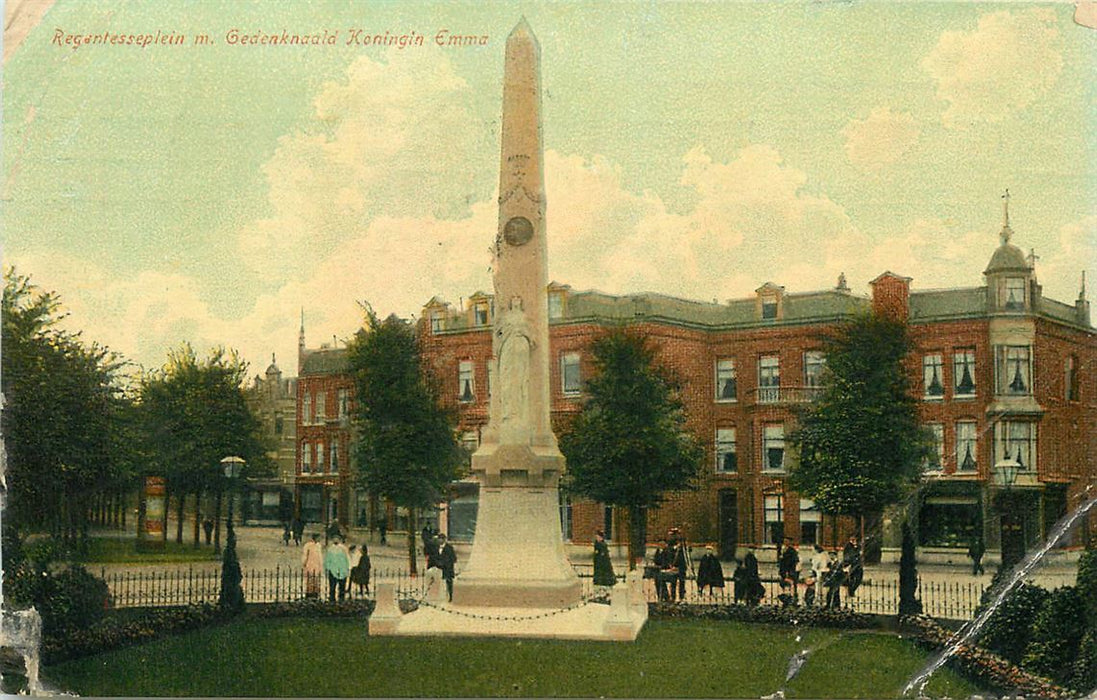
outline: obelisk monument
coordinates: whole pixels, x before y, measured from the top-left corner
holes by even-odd
[[[550,424],[550,367],[547,298],[547,255],[541,119],[540,47],[524,17],[507,38],[505,53],[501,145],[498,229],[494,245],[495,317],[493,331],[493,361],[496,369],[488,422],[479,448],[472,457],[472,475],[480,481],[479,507],[473,546],[468,562],[455,581],[453,604],[464,606],[563,608],[580,600],[580,583],[565,554],[559,517],[558,482],[565,463]]]

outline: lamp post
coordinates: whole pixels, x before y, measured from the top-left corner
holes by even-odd
[[[229,487],[229,499],[227,519],[227,527],[231,531],[233,527],[233,503],[234,485],[242,470],[245,460],[237,456],[229,456],[222,459],[221,463],[225,477],[228,481]]]
[[[1008,570],[1024,556],[1023,514],[1019,512],[1020,503],[1014,496],[1013,490],[1020,467],[1018,461],[1007,456],[995,464],[994,471],[1003,490],[999,495],[997,502],[1001,523],[1000,531],[1001,535],[1002,568]]]
[[[229,502],[227,520],[227,545],[223,555],[219,601],[219,605],[223,610],[234,613],[242,611],[244,606],[244,596],[241,584],[242,578],[240,566],[236,553],[233,525],[233,486],[245,462],[241,457],[229,456],[221,460],[225,478],[229,481]]]

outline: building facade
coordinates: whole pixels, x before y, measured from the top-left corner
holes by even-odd
[[[294,500],[293,491],[296,475],[296,422],[297,378],[285,378],[272,355],[271,363],[262,376],[257,375],[247,393],[247,400],[260,421],[263,435],[272,448],[269,456],[276,467],[275,477],[248,480],[243,501],[243,519],[250,524],[277,524],[287,522],[292,517]]]
[[[693,542],[714,542],[725,557],[744,545],[771,545],[789,536],[803,543],[835,544],[851,534],[854,523],[823,516],[812,502],[786,486],[797,457],[785,442],[794,427],[794,409],[815,397],[825,363],[820,336],[851,315],[871,309],[907,319],[917,348],[909,366],[923,420],[937,438],[937,457],[926,465],[925,485],[917,493],[920,543],[924,549],[963,550],[979,535],[990,549],[1029,546],[1044,538],[1055,521],[1078,503],[1087,485],[1097,483],[1097,341],[1083,287],[1074,305],[1043,297],[1032,260],[1012,243],[1007,210],[999,241],[977,287],[912,292],[910,279],[887,271],[870,283],[870,296],[852,294],[843,276],[833,289],[799,294],[767,281],[750,297],[721,304],[689,301],[653,294],[616,296],[549,285],[553,420],[558,435],[582,405],[583,378],[591,376],[590,344],[608,328],[626,323],[654,340],[661,361],[681,378],[689,428],[707,444],[707,463],[698,490],[674,494],[650,516],[648,532],[654,535],[679,526]],[[443,399],[459,412],[462,441],[471,449],[487,419],[488,398],[492,390],[491,335],[494,306],[491,296],[478,291],[459,309],[434,298],[423,309],[419,327],[426,355],[443,386]],[[587,542],[595,528],[605,528],[612,539],[626,531],[623,517],[598,503],[561,503],[565,536]],[[884,546],[898,546],[897,534],[885,513],[882,524]],[[1087,537],[1097,523],[1093,519],[1075,537]],[[1011,508],[1000,507],[1001,492],[1011,495]]]

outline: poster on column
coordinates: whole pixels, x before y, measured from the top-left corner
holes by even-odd
[[[1097,333],[1089,302],[1097,269],[1097,5],[1091,2],[570,2],[480,3],[433,0],[378,2],[6,0],[3,48],[3,552],[5,610],[34,606],[44,616],[42,680],[51,691],[97,696],[559,696],[896,697],[911,683],[931,696],[1087,694],[1097,688],[1097,620],[1082,602],[1096,586]],[[1017,580],[1044,589],[1001,594],[1003,613],[965,641],[1003,659],[982,667],[977,654],[934,668],[942,639],[978,614],[999,569],[1032,564]],[[477,635],[396,640],[367,632],[380,586],[396,595],[386,612],[462,616]],[[248,463],[235,488],[234,540],[247,610],[240,620],[218,617],[228,492],[215,473],[228,454]],[[625,619],[634,593],[647,603],[648,620],[630,643],[588,642],[569,615]],[[454,554],[453,600],[424,600],[421,586],[442,532]],[[384,329],[407,341],[407,375],[367,352]],[[508,37],[524,26],[523,75],[505,100]],[[632,565],[653,574],[625,596],[607,582],[607,563],[623,588]],[[918,625],[892,635],[877,623],[919,609]],[[561,580],[559,604],[524,602],[521,590],[551,589]],[[512,497],[519,488],[539,489],[535,516]],[[24,691],[25,682],[4,670],[3,693]],[[68,589],[87,606],[42,597]],[[164,599],[195,604],[163,611]]]

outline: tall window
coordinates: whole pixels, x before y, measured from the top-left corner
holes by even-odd
[[[783,497],[780,493],[776,495],[768,495],[764,497],[764,518],[765,522],[764,537],[764,544],[771,544],[779,543],[783,541]]]
[[[821,386],[822,373],[825,363],[825,356],[823,352],[819,351],[808,351],[804,353],[804,386],[811,388],[817,388]]]
[[[565,396],[578,396],[581,392],[580,361],[580,357],[579,353],[566,353],[561,356],[561,370],[562,390]]]
[[[1030,395],[1032,392],[1030,350],[1030,346],[1004,346],[998,348],[998,388],[999,394],[1010,395]]]
[[[780,370],[779,357],[775,355],[761,356],[759,363],[759,380],[758,403],[774,403],[780,400]]]
[[[958,472],[973,472],[977,470],[978,461],[977,450],[976,425],[975,421],[957,421],[956,426],[956,463]]]
[[[737,398],[737,386],[735,360],[728,358],[716,360],[716,401],[735,401]]]
[[[997,447],[996,462],[1007,458],[1016,460],[1019,465],[1019,471],[1036,471],[1036,425],[1030,422],[1010,421],[1003,421],[998,423],[996,427]]]
[[[460,402],[471,402],[475,400],[474,379],[474,372],[473,361],[465,360],[459,363],[458,392],[458,398]]]
[[[338,389],[338,417],[345,420],[348,416],[349,409],[348,400],[348,391],[345,389]]]
[[[799,498],[800,520],[800,543],[806,545],[812,545],[819,541],[821,518],[821,511],[812,499]]]
[[[777,318],[778,306],[778,301],[776,296],[770,295],[762,296],[761,302],[762,320],[773,320]]]
[[[939,472],[943,470],[944,456],[944,436],[943,425],[940,423],[928,423],[927,428],[931,431],[933,443],[933,452],[927,457],[923,467],[924,471],[929,472]]]
[[[942,356],[939,354],[931,354],[923,356],[923,382],[924,396],[927,398],[940,398],[944,396],[944,391],[942,369]]]
[[[307,425],[314,422],[312,410],[313,406],[313,400],[311,392],[306,392],[304,395],[302,415],[302,423]]]
[[[302,466],[302,473],[307,474],[311,472],[312,468],[312,445],[307,442],[301,442]]]
[[[479,326],[484,326],[488,325],[489,319],[489,306],[487,302],[477,302],[474,307],[474,325]]]
[[[1025,307],[1025,282],[1024,278],[1012,277],[1005,280],[1003,307],[1008,310],[1023,310]]]
[[[763,471],[780,472],[784,470],[785,445],[784,428],[783,424],[768,424],[763,427]]]
[[[445,326],[445,316],[444,312],[439,310],[431,313],[430,321],[431,323],[431,330],[433,334],[444,330]]]
[[[737,461],[736,432],[734,427],[728,428],[719,428],[716,432],[716,445],[715,449],[716,457],[716,472],[732,473],[737,471]]]
[[[1075,356],[1072,355],[1065,358],[1064,363],[1064,398],[1068,401],[1079,401],[1078,381],[1076,370],[1077,361]]]
[[[323,440],[316,443],[316,469],[317,473],[323,473],[325,460],[325,446]]]
[[[960,349],[953,352],[953,371],[954,397],[973,397],[975,393],[975,354],[973,349]]]
[[[332,474],[337,474],[339,471],[339,457],[338,440],[332,440],[330,447],[330,470]]]
[[[327,391],[320,391],[316,397],[316,410],[317,422],[323,422],[327,417],[326,401],[327,395]]]

